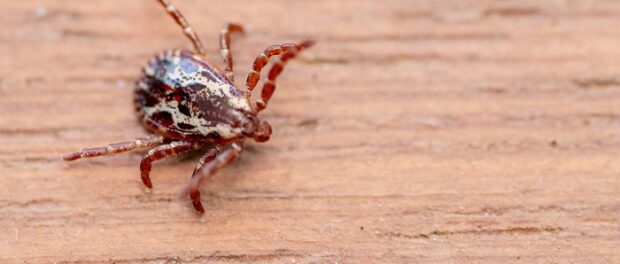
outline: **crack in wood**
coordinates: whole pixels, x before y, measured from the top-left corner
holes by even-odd
[[[176,263],[189,263],[204,262],[209,263],[213,261],[221,261],[228,262],[232,261],[237,262],[272,262],[276,261],[279,262],[287,259],[289,262],[291,258],[303,258],[310,257],[292,250],[284,249],[279,249],[267,253],[259,254],[241,254],[223,253],[220,251],[216,251],[212,254],[208,254],[188,256],[163,256],[139,258],[109,258],[108,261],[115,263]],[[70,261],[65,263],[81,264],[88,263],[99,263],[99,261],[94,261],[82,260],[74,262]]]
[[[493,229],[487,229],[479,228],[475,229],[453,230],[437,230],[427,233],[410,234],[399,232],[378,230],[374,233],[380,238],[393,238],[416,239],[429,239],[434,236],[470,235],[528,235],[538,233],[556,233],[567,230],[563,227],[546,226],[542,227],[532,227],[528,226],[522,227],[516,227]]]
[[[487,17],[496,16],[512,18],[515,17],[523,17],[536,16],[543,15],[543,13],[540,9],[533,7],[497,7],[493,8],[489,8],[484,10],[481,17]]]
[[[620,87],[620,80],[619,80],[615,78],[586,78],[582,79],[577,79],[572,81],[579,87],[583,89],[600,89],[614,87]]]

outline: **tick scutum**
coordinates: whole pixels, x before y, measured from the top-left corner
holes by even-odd
[[[212,66],[198,58],[196,54],[186,51],[174,50],[164,52],[154,57],[144,70],[144,75],[138,83],[135,93],[136,108],[140,118],[148,128],[159,134],[182,140],[220,141],[224,138],[233,139],[243,136],[243,131],[239,127],[245,120],[247,115],[254,115],[254,110],[250,105],[249,99],[224,77],[215,70]]]

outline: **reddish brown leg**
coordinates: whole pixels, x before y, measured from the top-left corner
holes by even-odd
[[[194,207],[201,215],[205,211],[200,200],[200,193],[199,188],[202,181],[214,175],[217,171],[237,158],[242,150],[242,143],[233,143],[230,148],[229,148],[217,156],[217,150],[211,151],[204,156],[201,160],[203,163],[200,167],[196,169],[189,184],[186,189],[192,201]]]
[[[139,148],[143,148],[160,144],[164,141],[163,137],[159,135],[150,135],[145,137],[136,139],[137,140],[111,144],[104,147],[100,147],[83,149],[77,152],[71,153],[63,156],[63,160],[70,161],[76,160],[82,158],[88,158],[124,152]]]
[[[313,45],[315,43],[311,41],[305,41],[299,45],[286,51],[285,53],[281,55],[278,61],[273,65],[268,74],[268,79],[263,85],[261,92],[261,97],[256,103],[257,113],[265,109],[276,88],[275,83],[276,79],[281,73],[287,61],[294,58],[298,55],[300,51]]]
[[[170,16],[175,20],[178,25],[182,27],[184,34],[189,38],[197,52],[202,55],[206,59],[207,59],[205,50],[200,40],[193,29],[189,24],[180,11],[173,5],[167,0],[158,0],[164,7]]]
[[[237,24],[229,23],[221,30],[220,37],[220,42],[221,54],[224,60],[225,67],[224,68],[226,78],[232,83],[234,82],[233,63],[233,58],[232,53],[230,49],[230,43],[231,39],[230,35],[237,32],[241,33],[245,32],[242,26]]]
[[[150,150],[144,157],[141,162],[140,167],[141,174],[141,178],[145,186],[150,189],[152,188],[152,183],[149,175],[152,167],[152,163],[165,157],[170,156],[174,156],[192,151],[200,148],[203,144],[190,142],[180,141],[176,141],[168,144],[162,145]]]
[[[192,175],[192,178],[196,176],[197,171],[206,163],[208,163],[214,159],[220,152],[220,146],[215,146],[202,156],[195,168]]]
[[[279,45],[274,45],[267,48],[260,54],[256,58],[253,64],[252,70],[249,73],[246,82],[246,88],[249,95],[256,86],[260,78],[261,71],[268,62],[269,58],[273,56],[279,55],[292,49],[299,50],[312,46],[315,42],[307,40],[299,44],[292,43],[288,43]]]

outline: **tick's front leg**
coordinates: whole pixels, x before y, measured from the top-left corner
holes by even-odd
[[[293,58],[301,51],[314,45],[314,41],[307,40],[297,44],[293,43],[289,43],[278,45],[274,45],[267,48],[260,54],[256,58],[252,66],[252,70],[248,74],[246,81],[246,91],[250,97],[250,95],[258,83],[260,79],[261,72],[268,63],[269,59],[274,56],[282,55],[280,59],[270,70],[267,82],[265,83],[261,92],[261,98],[257,103],[258,112],[264,109],[275,89],[275,81],[282,70],[284,65],[288,60]]]
[[[129,151],[134,149],[147,147],[156,145],[160,144],[165,140],[162,136],[153,134],[148,136],[136,139],[137,140],[111,144],[103,147],[89,148],[80,150],[80,151],[68,154],[62,157],[67,161],[71,161],[76,160],[82,158],[88,158],[119,153]]]
[[[158,0],[163,7],[165,8],[168,13],[176,22],[182,29],[184,34],[189,38],[197,52],[202,55],[206,60],[207,58],[206,53],[202,43],[196,34],[193,29],[179,10],[168,0]]]
[[[291,59],[295,58],[301,51],[314,45],[314,41],[307,40],[298,45],[294,48],[288,50],[280,56],[279,60],[273,65],[268,74],[268,79],[263,85],[261,92],[261,98],[257,100],[256,104],[256,108],[258,112],[259,112],[265,109],[274,92],[276,87],[275,83],[278,76],[279,76],[287,62]]]
[[[142,160],[140,166],[141,178],[145,186],[150,189],[152,188],[152,183],[150,177],[150,172],[152,167],[152,163],[165,157],[170,156],[174,156],[192,151],[200,148],[203,144],[190,142],[180,141],[176,141],[165,145],[162,145],[150,150]]]
[[[261,71],[266,66],[269,61],[271,57],[279,55],[291,49],[297,48],[300,45],[293,43],[284,43],[286,44],[274,45],[267,48],[260,54],[256,57],[253,63],[251,71],[248,74],[246,81],[246,89],[248,93],[251,93],[258,83],[260,79]]]
[[[217,156],[217,149],[211,151],[204,156],[200,161],[204,163],[196,169],[189,184],[186,189],[192,201],[193,206],[199,213],[203,214],[205,210],[200,201],[200,193],[199,188],[202,181],[214,175],[221,168],[235,160],[241,152],[243,147],[241,143],[234,143],[226,150]]]
[[[220,38],[220,42],[221,54],[223,58],[224,62],[224,73],[227,79],[232,83],[234,83],[233,62],[233,58],[231,50],[230,51],[231,34],[239,32],[239,33],[243,33],[244,31],[243,27],[240,25],[232,23],[228,23],[221,31]]]

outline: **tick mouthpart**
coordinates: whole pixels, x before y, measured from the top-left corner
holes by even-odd
[[[243,120],[242,126],[243,134],[248,137],[252,137],[252,136],[258,128],[259,122],[258,118],[255,115],[251,114],[246,114],[244,122]]]
[[[258,125],[258,127],[255,131],[253,135],[254,140],[257,142],[265,142],[269,140],[272,133],[272,128],[270,124],[266,121],[260,121]]]
[[[250,114],[246,116],[246,120],[243,125],[243,134],[247,137],[253,138],[257,142],[264,142],[269,140],[272,130],[271,125],[266,121],[262,121],[258,119],[254,114]]]

